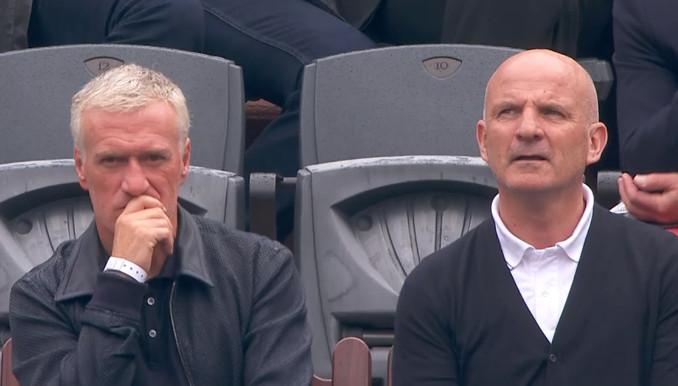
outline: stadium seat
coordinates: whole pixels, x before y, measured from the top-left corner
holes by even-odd
[[[0,323],[0,329],[6,329],[7,314],[9,305],[9,294],[12,284],[34,266],[49,258],[60,243],[77,237],[86,229],[92,219],[92,212],[88,196],[79,186],[72,160],[44,160],[0,165],[0,226]],[[189,212],[211,218],[242,229],[244,224],[244,180],[233,173],[199,167],[191,167],[187,179],[180,192],[180,202]]]
[[[489,216],[491,199],[496,193],[496,183],[487,165],[480,158],[443,156],[404,156],[400,157],[383,157],[341,161],[308,166],[299,172],[297,184],[297,218],[296,243],[301,275],[305,287],[309,319],[314,335],[312,349],[315,372],[324,376],[330,373],[332,346],[343,337],[356,336],[365,341],[372,351],[375,380],[385,381],[388,351],[393,341],[393,319],[399,291],[406,276],[424,257],[455,240]]]
[[[4,135],[0,145],[0,163],[67,158],[72,156],[72,141],[69,133],[70,105],[72,95],[94,76],[105,70],[123,63],[135,63],[161,71],[181,87],[186,97],[192,121],[191,137],[193,145],[191,164],[241,174],[244,148],[243,87],[241,69],[230,61],[216,57],[170,49],[143,46],[98,44],[61,46],[14,51],[0,54],[0,132]]]

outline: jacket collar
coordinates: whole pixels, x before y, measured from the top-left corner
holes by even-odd
[[[62,301],[82,296],[91,296],[96,285],[98,273],[102,271],[107,261],[108,257],[101,244],[93,221],[84,233],[75,241],[70,251],[62,250],[61,252],[72,256],[67,263],[63,279],[56,290],[55,301]],[[179,276],[186,276],[200,281],[209,286],[214,286],[212,276],[207,267],[206,257],[199,229],[192,215],[179,206],[179,222],[177,242],[175,242],[175,256],[180,263],[177,271]]]

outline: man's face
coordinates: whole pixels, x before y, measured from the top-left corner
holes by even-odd
[[[594,124],[590,107],[586,102],[591,96],[576,68],[553,57],[528,54],[502,66],[489,83],[485,107],[485,118],[478,123],[477,136],[482,157],[486,160],[495,174],[501,190],[520,192],[559,191],[581,185],[583,173],[587,164],[597,161],[606,142],[606,134],[599,132],[605,130],[602,124]]]
[[[154,102],[146,106],[132,112],[111,112],[96,108],[86,109],[82,115],[83,149],[75,149],[74,154],[75,163],[81,186],[88,191],[92,202],[98,232],[104,246],[111,246],[116,220],[131,199],[143,195],[151,196],[162,202],[175,229],[177,218],[177,202],[179,190],[187,174],[190,155],[190,140],[180,144],[176,113],[169,104],[162,102]]]

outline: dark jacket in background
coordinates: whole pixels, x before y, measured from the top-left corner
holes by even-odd
[[[31,10],[32,0],[3,0],[0,3],[0,53],[13,50],[27,48],[27,33]]]
[[[609,59],[612,53],[611,26],[611,16],[612,0],[528,0],[510,1],[476,0],[318,0],[322,1],[353,25],[366,30],[376,40],[390,44],[458,43],[503,46],[518,48],[549,48],[576,57],[596,57]]]
[[[678,171],[678,6],[675,0],[616,0],[614,7],[614,26],[615,48],[614,63],[616,68],[618,81],[618,111],[620,154],[621,169],[632,173],[673,172]]]

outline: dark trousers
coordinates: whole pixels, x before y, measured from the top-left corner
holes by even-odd
[[[277,104],[283,108],[282,114],[265,128],[245,154],[245,176],[254,171],[276,172],[285,176],[294,176],[299,167],[299,119],[301,74],[304,66],[316,58],[375,47],[373,42],[356,29],[330,13],[304,0],[35,0],[29,31],[29,45],[34,46],[101,42],[154,45],[201,52],[230,59],[243,68],[246,93],[249,99],[263,98]],[[294,193],[287,193],[279,197],[279,235],[284,236],[292,229]]]
[[[95,43],[113,43],[150,45],[202,52],[204,37],[204,18],[201,5],[199,0],[34,0],[28,35],[29,46],[34,47],[70,44]]]

